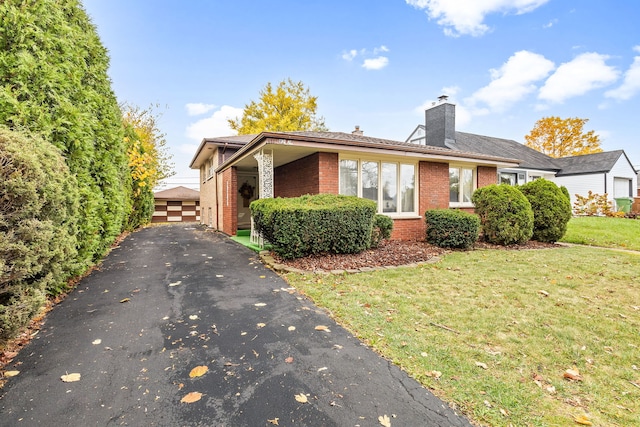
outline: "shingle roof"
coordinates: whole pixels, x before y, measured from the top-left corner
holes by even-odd
[[[453,148],[465,151],[481,153],[487,155],[502,156],[521,160],[520,168],[531,169],[538,169],[558,171],[562,168],[556,164],[555,159],[513,140],[492,137],[461,132],[456,132],[456,139]]]
[[[205,138],[204,137],[203,142],[222,143],[227,143],[239,145],[243,145],[249,142],[255,138],[258,134],[247,134],[245,135],[238,135],[217,137]]]
[[[182,186],[176,187],[160,191],[154,193],[154,199],[171,200],[182,200],[184,201],[199,200],[200,196],[199,191],[195,190]]]
[[[556,163],[561,167],[561,171],[557,173],[557,176],[561,176],[590,173],[605,173],[610,171],[614,166],[620,157],[625,154],[623,150],[614,150],[616,151],[603,152],[555,159]]]

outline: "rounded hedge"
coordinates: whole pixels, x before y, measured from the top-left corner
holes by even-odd
[[[519,187],[519,190],[526,196],[532,207],[534,218],[533,239],[538,241],[551,243],[560,240],[564,235],[567,229],[567,225],[572,215],[572,211],[570,202],[563,190],[554,183],[542,178],[530,182]]]
[[[504,184],[498,185],[494,184],[489,186],[479,188],[472,194],[472,201],[475,206],[475,211],[480,217],[484,239],[491,243],[503,245],[520,244],[527,242],[532,237],[534,220],[531,205],[522,192],[515,187]]]
[[[458,210],[444,209],[433,209],[425,212],[425,220],[427,224],[426,235],[427,242],[434,245],[445,248],[453,248],[468,249],[472,247],[478,239],[480,228],[480,220],[478,216],[473,214]]]

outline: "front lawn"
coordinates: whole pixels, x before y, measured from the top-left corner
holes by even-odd
[[[563,238],[562,242],[617,248],[637,250],[640,251],[640,220],[634,220],[621,218],[599,217],[574,217],[569,221],[567,232]]]
[[[452,252],[435,264],[350,275],[286,275],[290,284],[330,311],[338,321],[382,355],[395,363],[443,399],[458,407],[476,423],[494,426],[535,426],[576,425],[576,417],[586,417],[596,426],[637,426],[640,419],[640,255],[581,247],[566,248],[530,250],[477,250],[469,252]],[[620,220],[623,225],[640,226],[638,221]],[[577,379],[564,379],[567,369],[572,376]]]

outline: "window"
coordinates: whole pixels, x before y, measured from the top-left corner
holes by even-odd
[[[213,177],[215,168],[214,167],[214,160],[213,156],[209,158],[206,163],[207,173],[207,179],[209,179]]]
[[[513,186],[517,184],[517,173],[500,172],[499,177],[499,183],[502,184],[506,184],[511,185]]]
[[[471,205],[471,196],[474,190],[475,185],[474,178],[474,169],[461,167],[449,167],[450,189],[450,205],[456,206],[465,205]]]
[[[415,214],[416,201],[415,186],[415,165],[391,162],[382,162],[369,160],[341,159],[339,173],[340,179],[339,188],[342,195],[354,195],[375,201],[378,206],[378,212],[390,214],[402,214],[410,213]]]

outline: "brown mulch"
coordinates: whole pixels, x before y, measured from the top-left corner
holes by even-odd
[[[397,266],[428,261],[447,252],[447,250],[429,244],[424,241],[382,241],[378,249],[370,249],[357,254],[319,254],[291,260],[286,260],[273,253],[271,254],[277,262],[284,265],[306,271],[316,271],[347,270],[371,267]],[[476,242],[475,249],[497,249],[508,250],[541,249],[559,247],[559,245],[530,241],[521,245],[502,246],[481,242]]]

